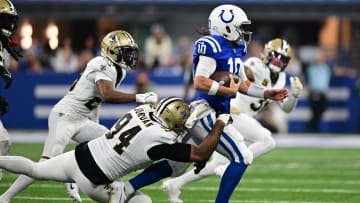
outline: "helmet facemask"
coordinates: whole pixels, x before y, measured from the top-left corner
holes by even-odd
[[[238,37],[234,42],[239,45],[243,43],[243,42],[247,43],[247,46],[250,43],[252,35],[252,33],[251,31],[247,31],[249,30],[248,28],[251,24],[251,22],[249,20],[248,22],[244,22],[238,26],[235,25],[235,29],[239,36]]]
[[[119,30],[108,33],[103,39],[101,45],[101,55],[109,60],[115,64],[115,65],[125,69],[134,69],[138,58],[138,47],[131,35],[127,32],[122,30]]]
[[[8,38],[16,31],[19,19],[17,12],[13,4],[8,0],[2,0],[0,3],[0,26],[1,34],[6,37]]]
[[[123,47],[120,46],[110,50],[110,53],[114,55],[114,63],[122,67],[123,68],[128,69],[126,68],[134,69],[138,58],[138,48],[136,47],[129,47],[131,46]]]
[[[271,71],[272,72],[277,73],[281,72],[285,70],[289,62],[291,57],[290,56],[291,48],[287,41],[279,38],[276,38],[266,43],[264,50],[264,54],[263,59],[262,57],[264,63]]]
[[[9,37],[14,33],[16,32],[19,18],[18,17],[17,15],[5,14],[0,14],[1,23],[0,21],[1,34],[7,37]]]
[[[271,71],[274,72],[280,72],[284,71],[288,64],[290,60],[290,58],[289,56],[285,56],[281,54],[274,51],[273,51],[269,53],[268,59],[269,63],[268,65]]]

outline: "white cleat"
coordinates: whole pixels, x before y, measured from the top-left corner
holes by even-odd
[[[162,189],[167,193],[168,199],[170,202],[171,203],[183,203],[183,199],[182,201],[179,197],[181,193],[180,189],[177,185],[173,183],[174,181],[173,182],[170,178],[169,180],[164,181],[161,186]]]
[[[127,197],[125,193],[125,186],[124,182],[120,182],[114,181],[110,186],[110,198],[109,203],[125,203],[127,199]]]
[[[79,193],[77,185],[74,183],[66,183],[64,184],[66,189],[66,190],[68,194],[74,201],[74,202],[79,203],[83,202],[82,201],[80,196]]]

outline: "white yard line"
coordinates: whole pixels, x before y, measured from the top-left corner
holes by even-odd
[[[277,201],[255,200],[232,200],[229,202],[234,203],[344,203],[342,202],[332,202],[314,201],[289,201],[285,200]],[[71,201],[70,198],[60,197],[44,197],[24,196],[17,196],[13,198],[16,199],[29,200],[46,201],[50,201],[48,200],[55,201]],[[198,200],[196,201],[203,202],[214,202],[214,200],[209,200],[201,199],[203,200]],[[168,200],[164,199],[156,199],[156,202],[168,202]],[[83,201],[94,201],[88,198],[82,198]],[[182,199],[186,202],[190,202],[193,200],[189,199]]]
[[[360,190],[354,189],[331,189],[311,188],[307,189],[301,188],[293,188],[295,189],[289,188],[265,188],[250,187],[246,188],[236,189],[238,190],[250,192],[265,192],[263,191],[270,192],[286,192],[307,193],[337,193],[350,194],[354,193],[355,194],[359,194]],[[185,187],[181,190],[186,191],[217,191],[219,187]],[[59,184],[36,184],[31,186],[32,187],[45,188],[63,188],[63,185]],[[144,189],[151,190],[161,190],[161,188],[157,186],[149,186]],[[10,184],[0,184],[0,187],[6,187],[10,186]]]

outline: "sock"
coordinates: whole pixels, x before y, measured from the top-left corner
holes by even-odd
[[[12,185],[2,194],[0,199],[3,200],[3,199],[10,200],[17,194],[24,190],[26,188],[35,181],[33,179],[29,177],[24,175],[20,175]]]
[[[134,189],[135,191],[138,190],[143,187],[149,185],[167,177],[170,177],[172,173],[172,169],[171,167],[166,160],[165,160],[158,162],[145,169],[143,172],[131,179],[129,181],[131,185]]]
[[[228,203],[232,193],[234,191],[247,167],[248,166],[243,163],[244,162],[240,163],[231,162],[225,171],[225,172],[221,180],[220,186],[215,203]]]

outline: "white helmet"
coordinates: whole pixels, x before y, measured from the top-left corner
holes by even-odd
[[[237,6],[229,4],[225,4],[217,7],[213,9],[209,16],[209,30],[210,34],[214,35],[218,35],[223,37],[232,42],[239,44],[245,42],[249,43],[251,39],[252,32],[247,31],[246,32],[242,26],[251,24],[251,22],[248,18],[246,14],[242,9]]]

